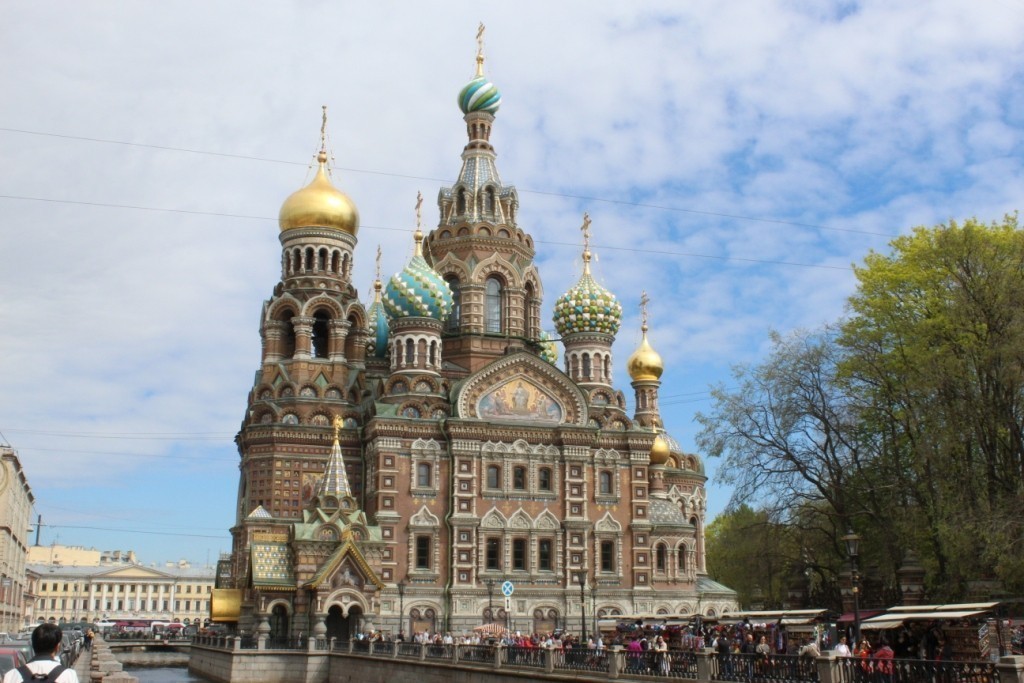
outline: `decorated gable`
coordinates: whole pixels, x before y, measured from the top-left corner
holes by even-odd
[[[379,590],[384,588],[384,584],[369,565],[359,549],[352,541],[348,540],[341,544],[306,584],[305,588],[327,588],[334,590],[348,587],[361,590],[366,588]]]
[[[586,403],[584,395],[566,375],[556,368],[531,354],[519,353],[491,363],[463,382],[457,390],[454,401],[459,417],[504,421],[514,421],[555,425],[564,423],[582,425],[586,423]]]

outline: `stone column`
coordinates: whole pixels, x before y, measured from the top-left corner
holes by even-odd
[[[310,317],[292,317],[292,322],[295,335],[295,348],[294,359],[310,359],[312,356],[311,346],[312,328],[314,323],[314,319]]]
[[[704,648],[702,651],[696,652],[696,660],[697,668],[696,681],[703,683],[711,681],[717,673],[717,661],[714,648]]]
[[[266,643],[271,630],[266,613],[258,616],[261,618],[256,628],[257,636],[257,650],[266,650]]]
[[[999,683],[1024,683],[1024,657],[1020,656],[1012,656],[1008,657],[1001,657],[996,666],[997,674]]]
[[[264,323],[262,338],[263,346],[263,361],[266,363],[272,363],[277,362],[283,359],[280,342],[285,332],[286,323],[274,320],[269,320]]]
[[[334,361],[345,361],[345,347],[351,324],[348,320],[330,320],[330,333],[329,360]]]
[[[839,659],[834,651],[827,651],[816,658],[815,662],[819,678],[819,683],[842,683],[842,673],[839,666]]]

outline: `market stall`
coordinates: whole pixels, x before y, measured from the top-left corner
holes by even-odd
[[[864,620],[861,624],[862,631],[885,634],[890,643],[896,643],[901,637],[912,642],[915,650],[926,659],[942,659],[943,640],[946,644],[947,658],[959,661],[984,661],[997,658],[1009,652],[1009,642],[999,628],[1000,621],[996,617],[997,602],[934,605],[902,606],[892,608],[881,614]]]

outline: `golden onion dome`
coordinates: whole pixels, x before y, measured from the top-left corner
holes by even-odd
[[[282,232],[294,229],[308,227],[321,227],[341,231],[355,236],[358,231],[359,218],[357,208],[352,200],[344,193],[333,186],[327,175],[327,153],[322,149],[317,157],[319,167],[315,177],[308,185],[290,195],[282,205],[279,215],[279,225]]]
[[[643,333],[641,344],[629,358],[627,362],[627,369],[630,376],[634,381],[650,381],[660,379],[664,369],[662,358],[650,345],[647,339],[646,325],[642,327]]]
[[[650,452],[650,463],[654,465],[664,465],[669,461],[671,453],[668,441],[659,433],[655,439]]]

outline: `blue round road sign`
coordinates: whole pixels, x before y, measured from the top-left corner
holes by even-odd
[[[514,591],[514,584],[510,581],[507,580],[502,583],[501,590],[504,596],[509,597],[513,595]]]

